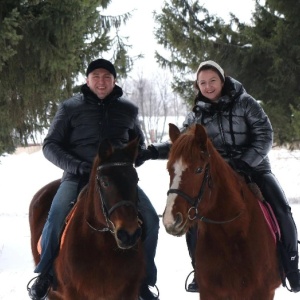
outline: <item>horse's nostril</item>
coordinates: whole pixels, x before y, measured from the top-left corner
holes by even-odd
[[[128,234],[125,230],[121,229],[119,229],[116,234],[117,234],[117,238],[121,241],[123,242],[121,243],[126,243],[128,239],[129,235]]]
[[[127,231],[123,229],[119,229],[116,233],[118,240],[125,246],[133,246],[141,236],[142,234],[142,229],[139,227],[133,234],[129,234],[128,231]]]
[[[141,237],[142,233],[142,230],[140,226],[135,232],[133,236],[134,236],[135,240],[137,240]]]
[[[177,213],[175,219],[175,226],[176,226],[180,225],[183,221],[182,214],[181,213]]]

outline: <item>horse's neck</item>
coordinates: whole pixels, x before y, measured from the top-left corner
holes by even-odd
[[[244,209],[245,205],[245,198],[244,200],[245,193],[245,189],[248,190],[247,184],[233,171],[229,167],[225,166],[221,167],[217,165],[214,170],[212,165],[211,175],[210,190],[210,198],[211,205],[220,210],[220,206],[224,208],[224,212],[231,212],[240,209]]]

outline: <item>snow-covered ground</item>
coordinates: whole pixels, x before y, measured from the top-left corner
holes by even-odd
[[[52,180],[60,177],[62,172],[45,159],[41,150],[30,154],[25,151],[17,155],[11,155],[0,158],[0,282],[0,299],[11,300],[23,300],[28,299],[26,287],[28,281],[35,276],[33,272],[33,261],[31,256],[28,217],[28,207],[34,193],[41,187]],[[191,266],[184,237],[178,238],[168,235],[161,222],[161,225],[156,260],[158,271],[158,286],[161,300],[199,300],[199,295],[185,292],[185,280],[191,270]],[[273,150],[270,154],[274,172],[282,185],[292,207],[294,217],[300,232],[300,151],[277,150]],[[158,213],[162,214],[165,205],[168,186],[168,176],[166,170],[166,161],[148,161],[138,169],[140,185],[150,198]],[[275,300],[299,300],[300,294],[294,294],[281,287],[276,292]],[[263,299],[252,299],[256,300],[265,300]]]

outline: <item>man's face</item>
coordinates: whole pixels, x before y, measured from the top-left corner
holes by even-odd
[[[100,69],[96,69],[90,73],[89,74],[87,78],[87,85],[93,93],[95,93],[99,99],[103,99],[109,95],[112,91],[115,85],[115,79],[113,75],[108,71],[106,69],[98,68]]]

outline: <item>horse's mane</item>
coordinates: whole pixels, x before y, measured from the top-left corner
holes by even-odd
[[[132,156],[130,156],[129,152],[124,151],[124,146],[118,146],[112,145],[112,146],[109,152],[107,152],[107,156],[104,159],[99,156],[101,155],[96,155],[94,159],[93,164],[91,175],[91,179],[92,178],[96,177],[96,171],[98,166],[104,163],[123,162],[133,163],[133,159]]]
[[[204,154],[199,151],[199,147],[195,140],[194,135],[194,130],[190,129],[187,133],[181,134],[173,145],[172,144],[171,150],[169,156],[168,164],[173,165],[178,158],[179,157],[181,157],[183,163],[186,164],[192,164],[200,159],[203,159],[203,155]]]
[[[212,174],[216,174],[220,181],[221,180],[226,181],[233,177],[237,176],[230,167],[214,146],[208,137],[205,141],[205,145],[204,143],[201,145],[202,149],[200,149],[199,141],[195,137],[196,125],[194,125],[189,128],[189,130],[181,134],[173,145],[172,144],[171,150],[169,155],[168,166],[172,166],[179,157],[182,159],[182,163],[188,165],[196,167],[199,161],[207,161],[209,155],[210,159],[210,166]],[[226,174],[226,176],[223,175]]]

